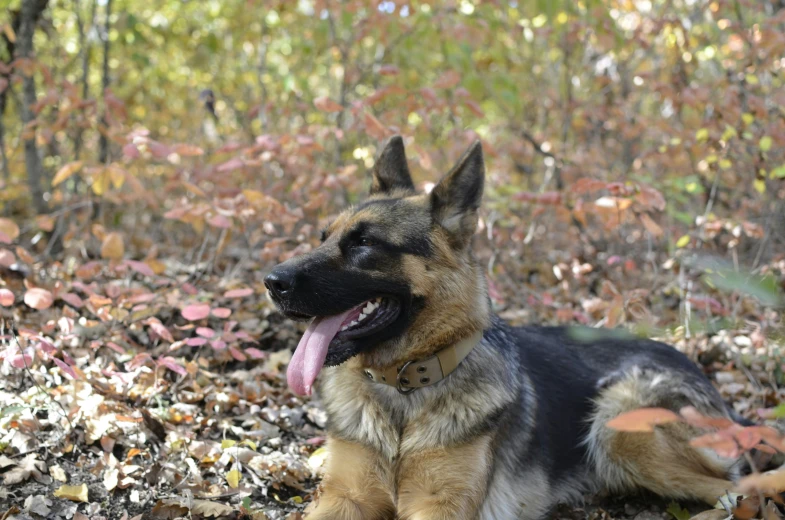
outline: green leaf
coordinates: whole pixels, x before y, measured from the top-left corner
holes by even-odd
[[[703,142],[707,141],[709,136],[709,132],[707,128],[700,128],[696,133],[696,140],[699,142]]]
[[[772,139],[771,137],[767,135],[762,137],[759,142],[759,146],[761,151],[766,152],[770,150],[772,145]]]
[[[689,511],[683,508],[675,502],[671,502],[666,510],[670,514],[677,520],[689,520],[692,516]]]
[[[690,236],[688,235],[683,235],[683,236],[679,238],[676,244],[677,249],[678,248],[682,248],[686,246],[690,241]]]
[[[738,292],[752,297],[756,299],[762,304],[769,307],[779,307],[783,302],[783,296],[774,277],[740,273],[730,269],[722,269],[706,273],[705,279],[706,283],[720,290],[731,292]]]
[[[770,172],[769,177],[773,179],[774,178],[785,178],[785,165],[781,165]]]
[[[753,123],[754,119],[754,116],[750,113],[746,113],[742,114],[742,119],[745,124],[745,125],[749,125]]]

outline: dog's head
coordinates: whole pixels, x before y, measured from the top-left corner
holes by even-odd
[[[484,181],[484,164],[480,142],[471,146],[458,163],[428,194],[418,194],[411,179],[402,138],[394,137],[387,144],[374,166],[371,193],[366,201],[343,212],[322,231],[322,244],[311,252],[293,258],[276,266],[265,279],[265,284],[278,307],[289,319],[312,320],[290,363],[288,375],[290,386],[299,393],[310,393],[312,385],[322,367],[336,365],[360,354],[368,365],[383,366],[428,355],[484,326],[488,319],[488,305],[483,275],[472,259],[470,245],[476,228]]]

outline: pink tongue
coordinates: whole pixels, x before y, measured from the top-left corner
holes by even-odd
[[[287,375],[288,384],[293,391],[300,395],[310,395],[314,381],[324,364],[329,344],[338,332],[345,319],[355,309],[351,309],[342,314],[328,317],[318,317],[313,320],[302,337],[288,366]]]

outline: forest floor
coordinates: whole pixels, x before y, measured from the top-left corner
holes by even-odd
[[[90,262],[83,265],[30,265],[16,273],[5,273],[15,304],[0,308],[4,324],[0,388],[0,475],[0,518],[37,519],[223,518],[298,519],[313,496],[323,461],[325,414],[317,399],[306,401],[287,390],[284,371],[302,328],[282,319],[274,310],[262,285],[263,270],[251,269],[232,278],[211,276],[175,262],[152,265],[126,261],[118,263]],[[575,320],[593,323],[613,317],[621,295],[613,287],[628,279],[654,288],[644,294],[626,290],[620,316],[630,319],[637,306],[659,317],[660,335],[702,366],[726,398],[744,416],[758,418],[758,409],[777,407],[781,400],[782,364],[776,342],[762,334],[761,325],[777,318],[751,298],[709,292],[692,294],[693,307],[724,319],[734,311],[741,319],[721,321],[710,333],[696,330],[687,335],[668,283],[650,284],[644,275],[631,276],[632,265],[612,260],[576,270],[563,280],[529,276],[530,283],[504,294],[492,286],[492,294],[502,316],[515,324]],[[558,508],[551,517],[569,519],[684,519],[707,509],[705,505],[671,501],[645,495],[633,497],[587,496],[582,505]],[[33,285],[50,288],[42,292],[29,289]]]

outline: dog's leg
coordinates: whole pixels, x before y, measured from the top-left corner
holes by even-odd
[[[478,516],[480,507],[485,497],[492,457],[490,445],[490,437],[485,436],[463,445],[417,452],[405,456],[401,462],[398,475],[399,490],[398,495],[398,519],[403,520],[475,520]]]
[[[306,520],[393,520],[394,514],[392,472],[379,455],[369,448],[358,444],[330,437],[327,443],[328,455],[321,494],[314,510],[306,516]]]
[[[690,441],[702,432],[684,423],[672,423],[656,426],[653,432],[622,432],[606,428],[606,422],[622,413],[644,407],[666,407],[677,411],[686,404],[701,406],[708,414],[721,414],[708,405],[709,399],[698,389],[657,377],[648,377],[636,373],[604,389],[596,401],[596,410],[588,440],[589,450],[599,477],[611,490],[626,491],[640,487],[648,489],[662,496],[677,498],[699,499],[714,506],[719,496],[736,488],[729,479],[738,460],[725,459],[708,450],[692,448]]]

